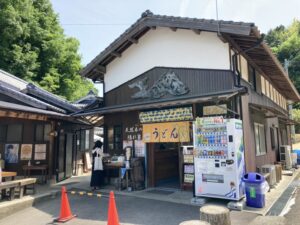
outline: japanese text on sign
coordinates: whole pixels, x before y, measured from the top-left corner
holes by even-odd
[[[190,140],[189,127],[189,122],[176,122],[172,123],[167,123],[147,124],[143,125],[143,141],[146,142],[189,142]]]
[[[142,138],[142,127],[140,126],[134,126],[128,127],[130,126],[126,127],[125,128],[125,139],[129,141],[134,140],[141,140]]]

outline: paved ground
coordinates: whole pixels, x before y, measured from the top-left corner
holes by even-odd
[[[162,224],[167,225],[175,225],[185,220],[199,219],[199,206],[188,206],[183,204],[171,203],[162,201],[152,200],[127,196],[116,196],[116,200],[120,221],[123,224],[133,224],[154,225],[158,225]],[[72,224],[76,225],[83,224],[87,225],[102,224],[106,224],[107,217],[108,199],[106,198],[102,198],[74,195],[68,195],[73,213],[78,215],[78,217],[64,224]],[[12,225],[16,224],[21,225],[38,225],[51,224],[54,218],[59,215],[60,205],[60,198],[58,197],[45,202],[39,203],[33,207],[27,208],[12,215],[0,220],[0,225]],[[255,218],[255,214],[237,212],[233,212],[232,216],[235,218],[232,224],[234,225],[247,224]],[[23,220],[19,218],[25,218]]]

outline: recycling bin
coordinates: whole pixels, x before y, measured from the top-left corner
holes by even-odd
[[[265,205],[265,193],[267,190],[266,185],[268,185],[266,181],[265,180],[264,176],[258,173],[251,172],[246,174],[245,174],[242,179],[245,185],[246,201],[246,205],[252,207],[259,208],[263,208]]]
[[[297,164],[300,165],[300,149],[294,149],[293,152],[294,153],[298,154],[297,155]]]

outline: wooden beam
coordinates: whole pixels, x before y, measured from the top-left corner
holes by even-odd
[[[106,73],[106,67],[104,66],[98,65],[94,68],[94,72],[103,74]]]
[[[217,33],[218,38],[224,43],[225,43],[229,42],[223,37],[221,33]]]
[[[37,120],[46,121],[48,117],[45,115],[36,114],[34,113],[22,112],[16,111],[18,112],[12,111],[10,111],[0,110],[0,117],[6,117],[22,119],[35,120]]]
[[[121,54],[117,52],[111,52],[111,55],[117,57],[121,57]]]
[[[201,31],[202,30],[196,29],[192,29],[192,31],[196,34],[200,35]]]
[[[137,44],[138,43],[138,39],[130,38],[127,40],[132,43]]]

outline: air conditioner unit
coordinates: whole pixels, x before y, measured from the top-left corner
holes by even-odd
[[[261,173],[265,173],[263,174],[269,173],[270,175],[269,174],[269,179],[268,179],[270,187],[274,187],[274,186],[276,183],[276,170],[275,165],[271,165],[270,164],[266,165],[263,165],[261,168]]]
[[[287,145],[284,145],[280,146],[280,161],[285,163],[285,169],[289,170],[290,169],[292,168],[292,164],[291,151],[291,146]]]

